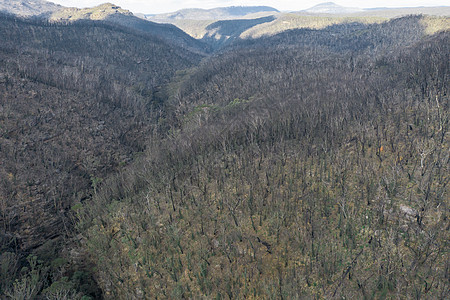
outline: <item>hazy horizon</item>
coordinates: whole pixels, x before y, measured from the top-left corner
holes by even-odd
[[[321,3],[328,2],[333,2],[339,5],[347,7],[370,8],[386,7],[390,8],[403,7],[417,7],[424,6],[428,7],[437,6],[446,6],[449,1],[437,0],[433,1],[415,0],[406,1],[402,0],[394,0],[390,1],[382,0],[368,0],[363,2],[355,0],[326,1],[320,0],[306,1],[284,0],[279,1],[267,0],[244,0],[208,0],[204,1],[196,0],[189,0],[185,1],[177,0],[156,1],[136,0],[56,0],[50,1],[64,6],[81,8],[88,7],[92,7],[103,3],[110,2],[135,13],[155,14],[171,12],[186,8],[199,8],[208,9],[216,7],[239,6],[270,6],[282,11],[295,11],[307,9]]]

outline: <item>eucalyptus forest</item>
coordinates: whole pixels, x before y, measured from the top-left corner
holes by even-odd
[[[218,22],[223,38],[195,39],[172,25],[158,24],[130,16],[91,20],[59,20],[22,17],[0,13],[0,299],[446,299],[450,293],[449,272],[449,103],[450,37],[448,17],[412,15],[372,22],[366,19],[338,22],[320,28],[302,27],[249,38],[239,35],[250,26],[255,26],[259,19]],[[264,22],[275,21],[266,15]]]

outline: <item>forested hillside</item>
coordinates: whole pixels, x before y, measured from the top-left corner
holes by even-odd
[[[79,215],[81,230],[85,232],[86,245],[99,268],[97,278],[106,298],[269,298],[286,299],[309,298],[423,298],[444,299],[448,293],[448,196],[449,164],[448,108],[449,32],[427,37],[420,25],[421,17],[408,17],[377,25],[356,24],[313,31],[295,31],[231,48],[206,60],[197,68],[179,74],[166,89],[167,99],[164,108],[169,114],[160,122],[171,129],[160,140],[149,144],[145,155],[135,165],[104,182],[102,189]]]
[[[43,0],[0,0],[0,13],[8,13],[17,15],[22,16],[33,16],[48,17],[53,13],[63,8],[63,7],[52,2],[47,1]]]
[[[0,268],[0,296],[9,299],[162,299],[197,298],[238,299],[360,299],[413,298],[445,299],[450,290],[448,278],[449,247],[448,196],[449,168],[449,29],[447,19],[430,21],[429,17],[411,16],[380,23],[347,22],[322,28],[297,29],[241,41],[235,30],[242,32],[262,20],[221,21],[209,26],[219,35],[233,37],[207,57],[201,42],[188,45],[184,39],[161,37],[161,31],[151,23],[143,29],[118,22],[63,19],[62,23],[35,21],[0,15]],[[86,20],[93,12],[76,10]]]
[[[168,43],[158,37],[98,22],[80,22],[72,24],[51,24],[44,22],[34,22],[1,15],[0,20],[0,157],[0,245],[3,270],[0,278],[2,294],[14,278],[14,273],[9,272],[5,263],[11,259],[6,253],[18,253],[12,262],[31,251],[43,253],[57,250],[62,241],[62,237],[71,237],[73,230],[73,220],[70,216],[70,208],[89,198],[106,176],[126,165],[144,148],[146,141],[152,138],[151,124],[155,123],[162,113],[158,87],[168,82],[178,69],[183,69],[198,64],[202,56]]]
[[[326,31],[333,30],[333,26],[339,28],[343,26],[350,27],[357,25],[363,30],[367,29],[366,25],[373,24],[375,29],[379,24],[385,23],[394,18],[395,15],[385,14],[382,11],[377,13],[340,15],[341,14],[325,15],[310,15],[302,13],[274,13],[270,15],[243,19],[223,20],[199,20],[177,19],[167,21],[177,26],[193,37],[201,40],[215,49],[220,49],[230,45],[239,40],[250,41],[260,38],[265,38],[274,36],[281,33],[287,33],[292,30],[304,29],[309,30],[322,29]],[[429,15],[425,16],[419,20],[420,24],[413,24],[414,28],[418,25],[424,28],[429,35],[446,29],[450,26],[449,9],[444,7],[442,10],[436,11]],[[361,31],[353,33],[356,35],[360,34],[364,36],[369,33]],[[401,14],[399,11],[396,15],[407,16],[408,12]],[[405,25],[404,29],[409,30]]]
[[[197,40],[185,33],[180,29],[173,25],[169,24],[159,24],[136,17],[130,11],[123,9],[116,5],[110,3],[107,3],[90,8],[81,9],[75,8],[67,8],[61,9],[53,13],[48,19],[52,22],[60,23],[61,22],[73,22],[83,20],[99,20],[128,28],[135,31],[140,31],[145,33],[149,33],[162,39],[167,43],[173,44],[177,47],[184,47],[199,53],[207,52],[209,48],[207,45]]]

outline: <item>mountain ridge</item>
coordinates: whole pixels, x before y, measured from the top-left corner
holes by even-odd
[[[75,22],[84,20],[104,22],[107,22],[156,36],[175,45],[179,45],[201,54],[210,51],[209,46],[195,39],[187,34],[179,28],[170,24],[163,24],[145,20],[137,17],[131,12],[119,6],[109,2],[88,8],[83,8],[65,7],[41,0],[22,0],[29,4],[30,9],[27,11],[16,9],[17,3],[21,3],[21,0],[0,0],[0,4],[4,12],[22,17],[31,17],[54,23]]]
[[[35,2],[34,16],[56,22],[73,22],[79,20],[93,20],[109,22],[158,36],[173,43],[178,44],[201,53],[208,53],[219,49],[239,39],[257,38],[266,35],[271,35],[288,30],[300,28],[312,28],[319,29],[336,24],[353,22],[372,23],[380,23],[396,17],[411,14],[425,14],[443,16],[450,16],[450,7],[444,8],[429,8],[379,9],[365,9],[344,7],[331,2],[325,2],[302,11],[287,13],[268,6],[239,6],[221,7],[209,9],[184,9],[170,13],[154,15],[135,14],[112,3],[106,3],[90,8],[67,8],[50,4],[46,1],[40,0],[24,0],[31,5]],[[46,14],[38,9],[48,3],[52,9],[48,8]],[[448,28],[447,21],[443,19],[437,28]],[[20,0],[0,0],[0,3],[20,3]],[[14,13],[14,6],[9,10]],[[440,29],[431,29],[432,32]]]
[[[337,4],[333,2],[324,2],[302,11],[303,12],[311,13],[316,14],[323,14],[321,13],[330,14],[335,14],[352,13],[359,12],[363,11],[363,9],[354,7],[345,7]]]
[[[55,12],[64,8],[63,6],[47,1],[43,0],[0,0],[0,11],[8,13],[26,17],[35,16],[48,16]]]
[[[173,20],[187,19],[194,20],[207,20],[211,19],[218,20],[225,20],[238,18],[242,18],[248,15],[259,13],[279,13],[278,9],[268,6],[230,6],[228,7],[220,7],[209,9],[193,8],[183,9],[173,12],[161,14],[151,15],[145,15],[146,19],[162,21]]]
[[[141,19],[137,17],[131,12],[111,3],[106,3],[101,5],[90,8],[79,9],[77,8],[68,8],[62,9],[52,14],[49,19],[50,21],[57,22],[65,21],[72,22],[82,20],[89,20],[104,21],[108,22],[157,36],[172,43],[178,44],[200,53],[209,52],[208,46],[190,36],[179,28],[171,24],[163,24]]]

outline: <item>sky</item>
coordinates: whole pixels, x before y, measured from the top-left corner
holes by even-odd
[[[110,2],[136,13],[155,14],[159,13],[172,12],[184,8],[203,8],[205,9],[217,7],[232,6],[242,6],[263,5],[270,6],[282,11],[295,11],[309,8],[320,3],[333,1],[335,3],[342,6],[351,7],[369,8],[378,7],[405,7],[428,6],[441,6],[450,5],[450,0],[335,0],[337,1],[329,0],[262,0],[49,0],[49,1],[69,7],[77,7],[81,8],[88,7],[92,7],[106,2]]]

